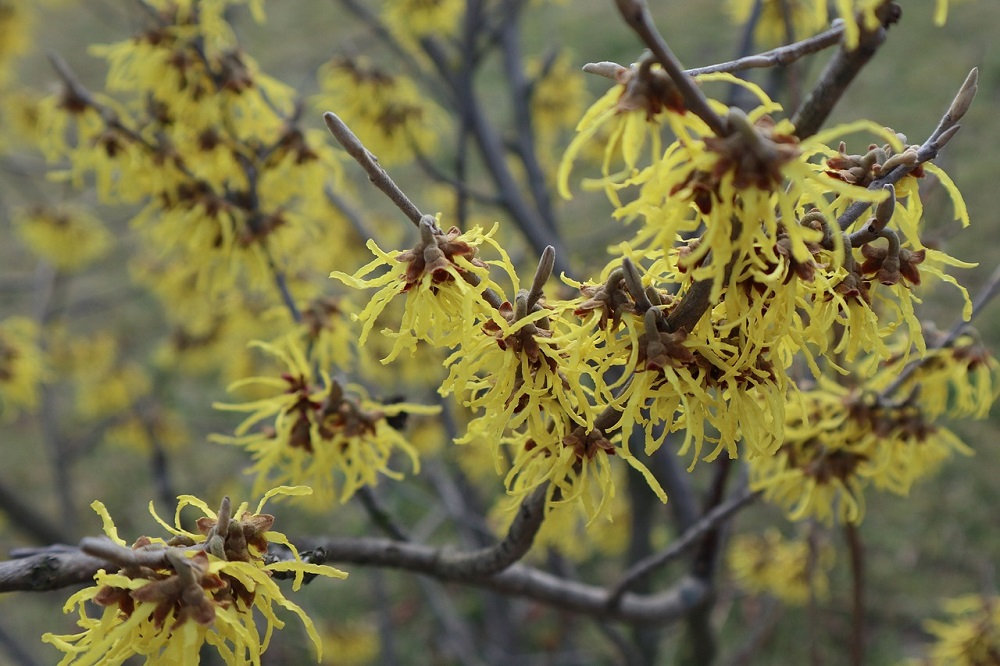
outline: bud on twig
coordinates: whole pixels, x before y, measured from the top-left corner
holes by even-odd
[[[949,108],[948,115],[952,122],[957,122],[963,117],[970,107],[978,91],[978,68],[974,67],[970,72],[955,97]]]

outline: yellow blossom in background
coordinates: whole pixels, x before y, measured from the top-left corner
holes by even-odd
[[[768,594],[790,605],[805,605],[811,597],[822,600],[828,596],[829,588],[828,574],[833,568],[835,552],[829,543],[817,543],[812,553],[809,541],[802,539],[785,539],[777,529],[771,528],[760,534],[745,534],[735,537],[728,548],[727,561],[732,576],[738,586],[753,594]]]
[[[14,214],[14,228],[24,244],[34,253],[61,270],[68,271],[80,269],[103,257],[109,250],[113,242],[113,236],[102,222],[88,213],[81,206],[64,206],[57,207],[34,206],[17,210]]]
[[[400,73],[392,73],[379,67],[364,57],[352,58],[337,58],[320,67],[318,74],[320,93],[312,99],[313,106],[321,111],[333,111],[345,122],[382,164],[387,166],[412,160],[416,154],[431,155],[436,149],[443,112],[420,92],[415,83]]]
[[[181,414],[173,410],[165,409],[150,410],[146,409],[126,416],[123,420],[108,427],[104,435],[105,441],[112,445],[146,454],[158,450],[174,453],[181,451],[190,444],[193,439]]]
[[[42,139],[40,132],[39,103],[42,97],[39,93],[22,88],[15,88],[4,92],[4,103],[0,109],[0,152],[5,152],[12,148],[20,148],[27,145],[38,145]]]
[[[380,13],[386,25],[399,40],[414,47],[420,38],[432,36],[438,37],[451,36],[458,32],[465,13],[465,4],[460,0],[385,0]]]
[[[907,666],[990,666],[997,663],[997,658],[1000,653],[1000,596],[969,595],[945,601],[944,608],[949,620],[927,620],[924,626],[936,641],[927,648],[926,658],[905,661]]]
[[[525,72],[532,84],[530,103],[531,107],[532,129],[539,146],[538,150],[539,156],[548,173],[555,173],[557,165],[551,157],[560,153],[560,140],[564,133],[574,127],[586,106],[587,94],[584,76],[568,53],[564,52],[552,58],[531,60],[526,63]]]
[[[800,392],[797,398],[786,404],[783,442],[774,455],[752,457],[749,461],[752,488],[763,491],[765,499],[783,507],[792,521],[812,517],[827,523],[836,522],[859,523],[864,517],[866,489],[870,486],[905,496],[916,481],[933,473],[954,454],[971,455],[972,451],[949,429],[933,422],[930,414],[941,413],[940,409],[925,411],[915,392],[901,399],[889,399],[864,386],[852,391],[823,378],[815,389]],[[869,378],[869,385],[875,387],[888,385],[884,377],[895,377],[899,370],[889,365],[883,377],[876,373]],[[937,380],[950,381],[948,375],[938,375]]]
[[[828,21],[826,0],[763,0],[754,30],[754,41],[759,48],[771,48],[811,37],[826,28]],[[750,18],[757,0],[727,0],[727,9],[733,22],[739,24],[745,24]]]
[[[0,421],[7,422],[11,421],[21,413],[33,411],[38,405],[41,384],[50,378],[46,356],[39,343],[39,330],[36,322],[24,317],[10,317],[0,321]]]
[[[312,621],[298,605],[287,599],[272,577],[275,573],[294,574],[293,591],[301,588],[305,574],[344,578],[347,574],[331,567],[304,562],[283,533],[271,530],[275,517],[262,513],[264,502],[277,495],[305,495],[312,491],[303,487],[278,487],[267,492],[252,514],[245,502],[233,511],[227,496],[217,514],[198,498],[180,495],[173,527],[160,519],[150,505],[150,512],[172,538],[142,537],[129,548],[119,536],[115,524],[101,501],[91,504],[103,521],[108,543],[84,542],[83,549],[118,565],[118,571],[103,568],[95,576],[95,584],[69,597],[63,612],[78,611],[80,633],[66,635],[44,634],[43,641],[66,653],[59,666],[98,664],[121,664],[133,656],[143,657],[146,664],[198,664],[200,651],[205,644],[215,647],[225,664],[260,664],[274,630],[285,626],[275,613],[277,606],[299,616],[320,660],[323,645]],[[205,514],[197,520],[198,533],[182,529],[180,512],[190,505]],[[292,554],[290,560],[265,563],[269,543],[287,546]],[[102,609],[94,617],[90,601]]]
[[[30,10],[31,4],[23,0],[0,0],[0,87],[5,86],[11,77],[11,68],[16,59],[29,49],[35,16]]]
[[[377,628],[370,623],[361,621],[354,621],[347,624],[332,627],[321,633],[324,647],[323,663],[329,666],[366,666],[376,662],[380,653],[380,641]]]
[[[343,385],[321,369],[317,374],[297,339],[287,338],[275,345],[255,344],[278,359],[288,368],[280,377],[252,377],[231,386],[256,385],[270,389],[271,396],[245,403],[216,403],[216,409],[249,413],[236,429],[234,437],[215,435],[209,439],[219,443],[241,446],[250,453],[254,461],[250,471],[255,475],[255,491],[281,483],[307,483],[315,487],[314,503],[325,507],[335,501],[346,502],[360,487],[375,484],[381,474],[398,480],[403,475],[390,468],[394,454],[401,453],[408,459],[415,474],[419,469],[419,459],[416,451],[402,434],[390,425],[386,418],[402,413],[435,414],[440,408],[403,402],[384,404],[369,399],[360,387]]]
[[[151,392],[151,381],[142,366],[133,361],[121,361],[118,356],[119,341],[108,331],[102,331],[91,337],[73,337],[67,333],[60,334],[60,343],[65,345],[63,363],[73,381],[76,397],[76,410],[81,417],[88,420],[94,420],[115,415],[129,408]]]

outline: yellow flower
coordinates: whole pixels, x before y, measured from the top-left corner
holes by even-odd
[[[746,534],[735,537],[729,547],[727,560],[736,585],[753,594],[769,594],[790,605],[804,605],[813,596],[818,599],[825,599],[829,591],[828,573],[833,569],[835,551],[829,543],[817,544],[817,552],[810,554],[810,542],[798,539],[794,540],[785,539],[776,528],[770,528],[762,534]]]
[[[52,208],[36,206],[22,209],[14,213],[14,227],[22,241],[35,253],[61,270],[73,270],[82,268],[105,255],[113,242],[113,237],[103,223],[80,208],[67,206]]]
[[[457,33],[464,15],[465,6],[462,0],[386,0],[382,8],[382,15],[384,22],[397,38],[412,47],[420,38],[428,36],[449,36]]]
[[[616,494],[610,458],[616,455],[616,448],[600,430],[590,430],[577,426],[564,416],[552,418],[546,433],[522,433],[503,438],[502,443],[511,448],[513,461],[505,478],[508,494],[516,501],[520,501],[542,484],[549,482],[546,499],[547,507],[581,507],[590,523],[605,512],[608,503]],[[470,423],[470,432],[475,432],[475,425]]]
[[[594,410],[588,388],[592,371],[582,356],[584,350],[579,345],[582,329],[562,312],[545,307],[539,307],[528,313],[526,292],[521,291],[514,306],[507,301],[502,305],[497,317],[486,322],[474,336],[468,336],[444,362],[450,372],[439,390],[443,396],[453,393],[467,406],[479,414],[468,428],[492,444],[494,453],[498,455],[498,442],[503,432],[524,429],[531,436],[541,440],[551,438],[550,420],[574,423],[589,430],[593,428]],[[459,441],[469,441],[471,435]]]
[[[316,377],[313,364],[306,357],[297,338],[287,338],[277,345],[255,344],[281,360],[289,369],[279,377],[254,377],[235,383],[231,389],[246,385],[257,385],[281,392],[249,403],[215,404],[216,409],[249,413],[231,437],[214,435],[211,441],[245,447],[254,458],[255,490],[279,483],[308,483],[316,488],[316,504],[326,505],[335,500],[346,502],[359,487],[376,484],[379,473],[397,479],[402,475],[390,469],[390,460],[394,453],[401,452],[408,458],[415,472],[419,472],[419,459],[416,451],[385,418],[402,413],[425,414],[437,413],[440,408],[409,403],[380,404],[367,398],[360,387],[342,385],[321,370]],[[271,422],[266,428],[251,432],[252,427],[266,421]],[[337,484],[342,484],[338,499]],[[348,394],[348,389],[361,397]]]
[[[35,16],[31,11],[30,3],[19,0],[5,0],[0,5],[0,86],[6,85],[11,75],[11,69],[15,59],[29,49]]]
[[[321,92],[313,98],[313,105],[322,110],[332,110],[347,123],[372,153],[386,166],[412,160],[415,154],[431,155],[436,148],[443,112],[423,95],[411,79],[379,69],[363,56],[355,59],[338,58],[322,66],[318,73]]]
[[[119,536],[113,521],[103,504],[97,501],[91,505],[101,518],[109,540],[84,540],[83,550],[120,566],[116,574],[103,569],[95,575],[95,584],[71,596],[64,607],[64,613],[78,609],[80,633],[68,635],[44,634],[43,641],[66,653],[59,666],[98,664],[121,664],[133,656],[144,657],[147,664],[196,664],[204,644],[215,647],[226,664],[260,664],[274,630],[285,626],[275,613],[275,605],[298,615],[320,659],[323,647],[312,621],[296,603],[289,601],[271,577],[277,572],[294,574],[293,590],[299,590],[306,574],[345,578],[347,574],[331,567],[304,562],[284,534],[271,530],[275,517],[261,513],[265,502],[276,495],[304,495],[312,491],[303,487],[280,487],[268,491],[252,514],[245,502],[234,511],[226,497],[218,514],[194,496],[180,496],[173,527],[158,517],[150,504],[150,512],[173,538],[141,537],[129,548]],[[200,509],[205,515],[197,520],[198,534],[182,529],[180,513],[187,505]],[[264,563],[270,542],[288,547],[293,557],[288,561]],[[92,617],[90,601],[104,609]],[[253,611],[263,616],[260,625]]]
[[[322,634],[324,646],[324,656],[323,663],[332,666],[364,666],[375,663],[380,653],[380,642],[377,628],[369,623],[355,621],[343,626],[332,627]]]
[[[475,256],[482,245],[491,246],[502,258],[494,263],[507,273],[517,287],[516,275],[507,254],[493,238],[497,224],[488,233],[477,227],[463,233],[453,226],[446,234],[441,232],[431,218],[426,217],[421,223],[421,239],[412,250],[385,252],[370,239],[366,245],[377,258],[351,275],[336,271],[329,276],[357,289],[379,288],[367,305],[355,318],[364,323],[357,343],[363,346],[382,311],[397,295],[406,294],[404,310],[398,331],[382,330],[384,334],[394,340],[392,350],[382,363],[388,363],[405,350],[414,353],[418,340],[438,347],[452,347],[476,335],[474,331],[486,320],[496,316],[483,296],[485,289],[500,289],[489,277],[489,265]]]
[[[153,410],[143,409],[143,413],[129,415],[124,420],[109,427],[105,433],[105,439],[109,444],[149,455],[157,447],[169,452],[180,452],[192,442],[193,438],[188,430],[181,414],[172,410],[157,408]]]
[[[944,610],[950,617],[948,621],[927,621],[924,626],[937,640],[928,650],[928,660],[914,661],[914,666],[921,663],[925,666],[983,666],[996,663],[997,656],[1000,652],[1000,597],[990,596],[969,595],[946,601]]]
[[[825,0],[764,0],[761,4],[760,14],[754,29],[754,39],[756,44],[764,48],[769,48],[811,37],[825,28],[828,20],[827,11],[827,4]],[[738,24],[742,24],[749,20],[756,0],[727,0],[727,6],[731,19]]]
[[[586,96],[586,87],[582,74],[574,68],[567,53],[562,53],[548,64],[547,69],[541,69],[546,62],[537,59],[526,64],[526,73],[533,81],[531,104],[533,129],[545,146],[554,146],[554,139],[559,133],[571,128],[579,118],[585,104]]]
[[[45,355],[39,344],[39,330],[34,321],[23,317],[11,317],[0,321],[0,420],[11,421],[21,412],[33,410],[38,404],[40,385],[50,377]]]
[[[557,181],[560,194],[565,198],[571,198],[568,181],[574,162],[588,142],[607,126],[611,127],[605,146],[601,171],[603,178],[594,184],[603,185],[613,204],[621,205],[614,191],[616,185],[628,182],[634,175],[648,136],[651,144],[650,153],[652,161],[658,160],[661,154],[660,125],[665,121],[678,136],[686,132],[686,126],[704,126],[693,114],[684,114],[682,97],[664,71],[655,65],[651,57],[647,57],[630,68],[619,67],[613,74],[617,84],[587,110],[576,126],[576,135],[566,149],[558,168]],[[611,169],[619,153],[625,168],[613,173]]]
[[[844,23],[844,45],[847,50],[852,50],[858,47],[862,26],[867,32],[879,28],[880,22],[876,14],[876,9],[885,4],[884,0],[835,0],[835,5],[838,16]]]
[[[783,442],[774,455],[760,455],[749,459],[752,487],[764,492],[764,498],[783,507],[792,521],[812,517],[825,522],[859,523],[864,517],[866,487],[870,486],[905,496],[916,481],[935,472],[942,462],[955,453],[971,455],[972,451],[950,430],[931,421],[913,395],[903,401],[894,401],[873,391],[869,387],[885,386],[899,371],[891,366],[884,376],[873,375],[869,382],[852,391],[822,378],[815,389],[804,391],[786,403]]]

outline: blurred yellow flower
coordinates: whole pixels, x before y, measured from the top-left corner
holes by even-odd
[[[927,659],[911,660],[905,663],[914,666],[990,666],[997,663],[1000,652],[1000,597],[992,596],[970,595],[949,600],[943,606],[949,617],[948,621],[927,620],[925,627],[937,640],[927,649]]]
[[[33,321],[24,317],[10,317],[0,321],[0,421],[12,421],[19,413],[32,411],[38,405],[40,385],[51,377],[46,356],[40,345],[38,325]]]
[[[104,223],[91,215],[82,207],[65,205],[57,207],[49,207],[39,205],[16,210],[13,217],[15,230],[22,241],[32,252],[61,270],[68,271],[80,269],[103,257],[110,249],[114,240]]]
[[[771,48],[811,37],[825,28],[828,21],[826,0],[765,0],[761,3],[760,14],[754,29],[754,39],[757,46],[763,48]],[[727,0],[727,6],[731,19],[738,24],[743,24],[750,19],[756,0]]]
[[[804,605],[812,597],[822,600],[827,597],[829,590],[828,574],[833,568],[835,551],[829,543],[815,544],[816,552],[811,553],[809,541],[800,539],[792,540],[784,538],[776,528],[770,528],[762,534],[745,534],[735,537],[728,549],[727,561],[734,580],[738,586],[753,594],[766,593],[790,605]]]

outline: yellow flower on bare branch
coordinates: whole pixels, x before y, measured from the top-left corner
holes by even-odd
[[[80,632],[68,635],[44,634],[43,641],[66,653],[59,665],[122,664],[135,655],[144,658],[146,664],[197,664],[202,646],[212,645],[226,664],[259,665],[274,631],[285,626],[275,613],[277,606],[298,615],[320,659],[323,645],[311,620],[302,608],[287,598],[272,578],[277,574],[294,577],[293,591],[300,589],[306,575],[345,578],[348,574],[328,566],[304,561],[285,535],[272,529],[275,517],[262,513],[264,502],[277,495],[304,495],[312,492],[306,487],[278,487],[267,492],[252,514],[245,502],[234,510],[227,496],[216,513],[197,497],[180,496],[173,526],[158,517],[150,504],[151,513],[172,538],[142,536],[130,547],[120,538],[112,518],[99,500],[91,505],[104,522],[105,539],[84,539],[81,549],[118,567],[100,570],[95,576],[95,585],[77,592],[65,603],[64,612],[78,611]],[[198,532],[188,532],[181,526],[180,513],[188,505],[201,510],[205,515],[197,520]],[[286,561],[273,561],[267,554],[271,543],[286,546],[292,557]],[[92,617],[91,602],[103,610]]]

